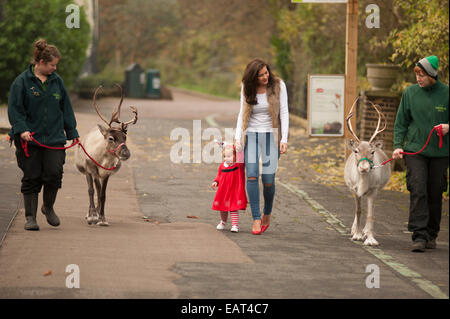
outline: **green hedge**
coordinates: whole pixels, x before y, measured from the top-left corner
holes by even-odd
[[[10,87],[15,78],[25,70],[31,58],[34,42],[40,38],[46,39],[49,44],[53,44],[57,46],[62,56],[57,68],[57,72],[64,80],[66,87],[70,88],[81,72],[86,58],[86,50],[90,41],[90,28],[84,10],[80,10],[80,28],[68,28],[65,23],[68,13],[65,12],[67,5],[72,4],[73,0],[44,0],[34,1],[24,0],[4,1],[0,0],[0,9],[2,16],[0,20],[0,101],[6,102]]]
[[[119,84],[124,90],[124,74],[125,70],[109,68],[98,74],[91,75],[83,77],[77,80],[76,85],[76,91],[79,97],[88,99],[92,98],[95,91],[98,86],[103,85],[102,96],[115,96],[120,97],[120,91],[115,84]]]

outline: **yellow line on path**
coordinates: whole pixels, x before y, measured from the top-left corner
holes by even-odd
[[[410,269],[406,266],[398,262],[391,256],[387,254],[381,249],[363,245],[361,242],[351,240],[349,229],[333,214],[327,210],[311,197],[304,191],[288,183],[283,183],[277,180],[277,183],[298,196],[311,206],[316,212],[326,219],[326,222],[332,226],[337,232],[344,236],[348,236],[353,243],[357,244],[402,276],[414,283],[421,289],[434,298],[439,299],[450,299],[439,287],[423,277],[422,275]]]

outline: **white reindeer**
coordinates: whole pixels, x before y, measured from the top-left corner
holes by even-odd
[[[386,185],[390,178],[390,165],[376,166],[388,159],[387,155],[382,150],[383,143],[381,140],[373,142],[375,137],[386,128],[386,120],[383,129],[379,130],[382,116],[385,121],[384,115],[380,111],[377,106],[369,101],[378,113],[378,121],[376,129],[369,141],[360,141],[354,132],[352,128],[350,120],[353,115],[353,109],[357,100],[356,100],[351,109],[346,119],[349,130],[356,141],[349,139],[346,141],[347,147],[353,151],[346,161],[344,171],[344,179],[346,184],[354,195],[355,201],[355,218],[351,230],[352,240],[364,241],[364,245],[375,246],[379,245],[374,236],[373,228],[374,220],[374,203],[378,191]],[[361,201],[363,196],[367,197],[368,207],[365,228],[361,230],[360,220],[361,210]]]
[[[113,112],[111,119],[109,122],[104,119],[99,110],[96,101],[97,94],[101,86],[97,88],[94,94],[93,101],[94,106],[97,113],[100,117],[108,126],[107,128],[99,125],[84,137],[81,141],[87,153],[97,162],[105,168],[100,167],[86,155],[79,145],[75,152],[75,162],[76,166],[81,173],[86,175],[88,186],[88,191],[90,202],[89,211],[86,217],[88,224],[96,224],[102,226],[108,226],[104,214],[104,210],[106,195],[106,190],[109,177],[118,171],[121,166],[121,161],[127,160],[131,154],[126,144],[127,128],[128,124],[135,124],[137,120],[137,108],[130,106],[134,114],[134,118],[130,121],[126,122],[120,122],[120,110],[123,100],[123,92],[121,87],[117,85],[121,90],[121,99],[117,111]],[[94,182],[97,194],[97,207],[95,207],[94,200]],[[120,127],[113,127],[111,123],[118,123]],[[116,167],[112,170],[103,169]]]

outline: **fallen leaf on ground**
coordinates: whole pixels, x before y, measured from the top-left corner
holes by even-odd
[[[49,270],[42,275],[47,276],[48,276],[52,274],[52,272],[53,271]]]
[[[194,216],[188,215],[187,218],[199,219],[199,217],[198,216]]]

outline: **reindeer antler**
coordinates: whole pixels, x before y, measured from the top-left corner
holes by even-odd
[[[360,142],[360,140],[356,135],[353,130],[350,119],[352,118],[353,114],[353,109],[355,105],[359,99],[359,97],[357,97],[351,108],[349,113],[346,119],[347,125],[349,130],[355,139],[359,142]]]
[[[131,120],[127,122],[121,122],[120,118],[121,104],[122,106],[124,96],[122,87],[120,85],[116,84],[115,84],[121,91],[121,99],[117,108],[112,114],[111,118],[109,122],[102,116],[99,110],[98,106],[96,102],[96,98],[99,90],[103,88],[101,84],[96,90],[94,94],[94,106],[97,113],[100,117],[108,126],[109,127],[111,127],[112,123],[116,123],[120,125],[122,130],[126,131],[128,125],[131,124],[135,124],[137,121],[137,110],[134,106],[130,106],[134,114],[134,118]]]
[[[121,129],[124,131],[126,131],[128,125],[131,124],[135,124],[137,121],[138,117],[138,113],[136,107],[132,106],[130,106],[131,109],[134,114],[134,118],[131,120],[127,122],[120,122],[121,125]]]
[[[111,127],[111,123],[113,122],[108,122],[101,114],[99,110],[98,106],[96,102],[96,98],[99,90],[101,90],[103,88],[101,84],[95,91],[93,99],[93,103],[96,111],[99,116],[108,126],[109,127]]]
[[[113,112],[111,120],[111,124],[113,122],[120,124],[122,130],[126,132],[128,124],[135,124],[137,121],[137,110],[134,106],[130,106],[131,109],[134,114],[134,118],[131,120],[127,122],[122,122],[120,119],[120,113],[124,95],[122,87],[118,84],[116,82],[115,86],[117,86],[121,91],[121,99],[118,106],[116,111]]]
[[[121,86],[116,83],[115,82],[115,86],[116,86],[120,89],[121,93],[121,99],[117,108],[117,110],[112,113],[111,122],[110,120],[111,125],[113,122],[120,124],[121,124],[120,119],[120,113],[121,107],[123,100],[124,95],[123,94],[123,90]]]
[[[378,114],[378,120],[376,129],[374,133],[370,139],[369,142],[370,144],[372,141],[376,136],[377,135],[385,130],[387,126],[387,121],[384,114],[378,109],[377,105],[369,101],[372,106],[374,107]],[[383,118],[384,122],[384,126],[380,131],[379,129],[381,122],[381,118]]]

